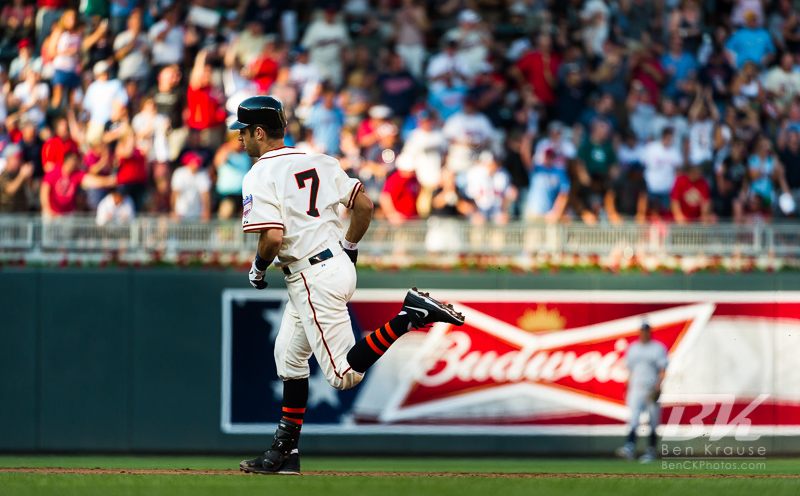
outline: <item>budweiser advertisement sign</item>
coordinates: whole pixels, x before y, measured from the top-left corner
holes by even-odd
[[[709,435],[698,427],[725,421],[723,427],[740,427],[713,430],[721,436],[800,434],[800,369],[795,365],[800,354],[800,293],[708,292],[436,291],[434,296],[452,304],[467,317],[464,327],[438,324],[425,332],[413,331],[397,342],[366,375],[366,379],[352,391],[336,392],[312,373],[312,389],[304,432],[352,430],[383,432],[514,432],[601,435],[622,434],[629,412],[624,402],[628,372],[623,361],[626,348],[637,338],[643,320],[652,327],[652,338],[663,343],[669,351],[669,363],[662,393],[664,429],[672,433],[689,432]],[[357,292],[350,305],[355,331],[360,337],[379,327],[401,307],[404,290],[370,290]],[[229,432],[270,432],[280,410],[280,394],[276,394],[260,414],[253,411],[252,400],[244,401],[223,393],[223,429]],[[226,304],[239,309],[255,304],[264,336],[276,333],[284,297],[278,292],[262,295],[236,290]],[[260,353],[252,350],[253,336],[241,336],[250,364],[233,363],[244,358],[231,345],[222,360],[243,373],[268,368],[272,355],[267,338]],[[232,324],[227,334],[236,335]],[[223,366],[223,387],[227,382]],[[230,373],[227,380],[236,383]]]

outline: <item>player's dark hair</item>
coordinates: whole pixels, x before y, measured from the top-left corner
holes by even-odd
[[[264,132],[266,136],[269,140],[274,140],[283,139],[285,135],[285,128],[276,129],[272,129],[263,125],[259,124],[255,124],[250,126],[251,132],[255,133],[256,128],[261,128]]]

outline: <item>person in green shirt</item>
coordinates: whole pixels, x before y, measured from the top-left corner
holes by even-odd
[[[617,159],[611,140],[611,128],[605,120],[597,119],[592,122],[589,134],[580,147],[578,151],[578,157],[583,161],[587,173],[593,177],[599,176],[605,179],[616,175]]]

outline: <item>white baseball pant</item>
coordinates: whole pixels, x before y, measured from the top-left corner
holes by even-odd
[[[356,386],[363,378],[364,374],[352,370],[345,356],[355,343],[347,305],[356,287],[356,269],[345,252],[340,251],[337,255],[325,261],[285,277],[289,296],[274,349],[278,376],[284,380],[299,379],[309,377],[309,358],[314,354],[328,382],[336,389],[346,389]]]
[[[636,429],[640,424],[640,417],[643,412],[647,410],[649,417],[649,425],[654,431],[661,422],[661,412],[660,403],[648,400],[652,390],[647,390],[637,390],[628,392],[626,400],[628,407],[630,408],[631,414],[628,424],[630,430]]]

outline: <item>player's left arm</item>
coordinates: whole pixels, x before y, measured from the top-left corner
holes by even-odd
[[[249,273],[249,279],[252,286],[257,289],[264,289],[269,285],[264,279],[265,271],[278,254],[283,240],[283,229],[270,228],[260,232],[256,254]]]

